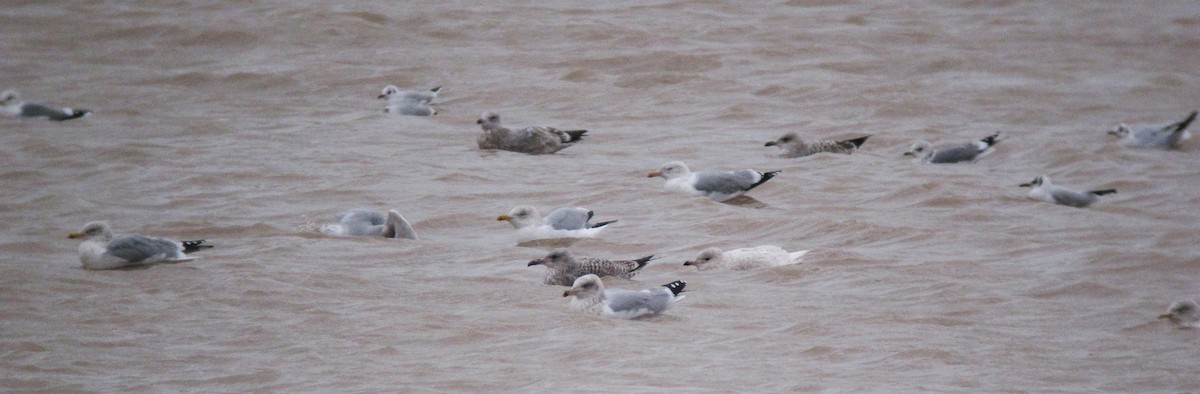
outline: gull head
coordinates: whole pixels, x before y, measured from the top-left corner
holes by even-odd
[[[527,266],[542,265],[552,268],[562,267],[575,261],[571,251],[564,249],[557,249],[552,251],[545,256],[541,258],[530,261]]]
[[[21,101],[19,92],[13,89],[9,89],[0,94],[0,105],[6,106],[18,104]]]
[[[496,113],[488,111],[483,113],[482,112],[480,119],[478,119],[476,123],[482,125],[486,128],[487,127],[500,127],[500,116]]]
[[[101,239],[106,240],[112,238],[112,232],[107,222],[101,221],[88,222],[79,232],[70,233],[68,237],[71,239],[77,239],[81,238],[90,239]]]
[[[563,297],[567,297],[574,296],[578,298],[591,298],[601,294],[604,290],[603,284],[598,276],[594,274],[587,274],[576,279],[571,289],[564,291]]]
[[[662,165],[659,170],[649,173],[646,177],[661,177],[665,179],[671,179],[681,177],[686,175],[691,172],[688,167],[681,161],[672,161]]]
[[[1050,179],[1047,175],[1042,175],[1035,177],[1032,181],[1018,185],[1020,187],[1030,187],[1035,188],[1047,185],[1047,186],[1051,184]]]
[[[381,99],[390,98],[399,92],[399,90],[396,86],[392,85],[387,85],[381,90],[381,94],[376,98]]]
[[[500,215],[495,219],[498,221],[507,221],[516,228],[522,228],[534,225],[541,219],[541,216],[537,209],[531,206],[516,206],[508,214]]]
[[[803,142],[795,132],[789,132],[781,137],[774,141],[767,142],[764,146],[778,146],[782,148],[787,149],[789,146]]]
[[[906,156],[911,156],[918,160],[923,160],[929,157],[933,154],[933,149],[931,144],[926,141],[917,141],[912,145],[908,151],[903,154]]]
[[[1131,129],[1127,125],[1123,124],[1119,124],[1107,132],[1108,134],[1116,136],[1120,138],[1125,138],[1131,133]]]
[[[720,248],[713,247],[702,250],[693,260],[686,261],[683,265],[688,266],[694,266],[701,270],[706,270],[706,265],[715,261],[719,261],[723,257],[723,252]]]

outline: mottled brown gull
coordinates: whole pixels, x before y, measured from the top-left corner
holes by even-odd
[[[850,154],[862,145],[870,136],[865,136],[841,141],[827,140],[818,140],[808,141],[798,136],[797,133],[790,132],[773,141],[768,142],[763,146],[777,146],[785,151],[779,156],[791,158],[802,157],[824,152],[842,154]]]
[[[569,147],[581,139],[588,130],[562,130],[551,127],[545,127],[533,126],[521,128],[507,128],[502,125],[498,114],[491,112],[484,112],[476,123],[481,126],[482,132],[477,138],[477,143],[480,149],[497,149],[532,154],[550,154]]]
[[[613,277],[629,279],[638,273],[652,259],[653,255],[647,256],[632,260],[611,260],[599,258],[582,257],[577,259],[568,249],[557,249],[543,257],[529,262],[528,266],[542,265],[547,268],[544,283],[550,285],[571,286],[575,280],[584,275],[593,274],[602,277]]]

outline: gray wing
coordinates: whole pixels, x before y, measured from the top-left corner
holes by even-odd
[[[930,161],[932,163],[954,163],[974,160],[981,151],[972,143],[939,149],[934,154]]]
[[[1169,148],[1177,144],[1182,139],[1183,133],[1182,129],[1177,131],[1173,129],[1161,128],[1145,128],[1133,135],[1133,144],[1139,146],[1143,146]]]
[[[609,307],[616,313],[629,312],[634,312],[639,310],[643,310],[653,313],[659,313],[667,309],[673,296],[669,290],[662,287],[638,291],[634,291],[615,289],[609,290],[605,290],[605,295],[609,303]]]
[[[1055,202],[1058,204],[1076,207],[1085,207],[1094,202],[1097,198],[1097,196],[1091,193],[1083,193],[1077,192],[1063,188],[1056,188],[1051,191],[1051,195]]]
[[[337,216],[339,222],[345,229],[347,234],[352,235],[377,235],[382,233],[385,224],[387,220],[384,214],[372,210],[362,209],[354,209],[342,213]]]
[[[761,177],[757,172],[750,170],[741,170],[739,171],[701,171],[696,173],[696,181],[694,185],[695,189],[705,192],[713,192],[725,194],[731,194],[746,191],[753,187]]]
[[[544,219],[547,224],[558,230],[576,230],[588,228],[587,223],[590,219],[592,215],[592,211],[583,208],[575,207],[565,207],[557,209]]]
[[[133,234],[116,237],[106,245],[106,253],[130,262],[137,263],[158,255],[162,255],[168,258],[174,257],[181,249],[179,245],[172,241],[162,238],[154,238]]]

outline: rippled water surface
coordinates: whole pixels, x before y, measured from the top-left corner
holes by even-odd
[[[1200,295],[1200,142],[1188,141],[1175,152],[1119,148],[1104,132],[1116,123],[1149,124],[1175,121],[1200,107],[1200,7],[1194,2],[1047,2],[975,1],[885,4],[837,0],[758,3],[685,1],[598,5],[567,1],[501,3],[266,1],[169,2],[17,1],[0,6],[0,88],[19,88],[28,101],[93,109],[94,116],[61,123],[0,118],[0,388],[43,392],[276,391],[609,391],[1195,391],[1200,336],[1154,319],[1171,301]],[[620,220],[599,237],[570,244],[576,255],[617,258],[659,255],[634,281],[610,280],[610,287],[641,288],[686,279],[689,297],[664,315],[639,321],[615,321],[569,313],[560,287],[541,285],[543,270],[525,263],[544,254],[549,245],[518,245],[511,227],[494,219],[517,204],[590,207],[600,220]],[[211,240],[217,247],[193,262],[128,271],[83,271],[68,232],[101,218],[119,231]],[[750,193],[758,204],[731,205],[669,193],[645,174],[669,160],[684,160],[694,169],[783,170],[779,176]],[[475,120],[485,109],[501,113],[507,123],[590,129],[586,141],[552,156],[478,151]],[[763,244],[812,250],[801,265],[749,272],[698,271],[681,265],[705,247],[738,248]],[[420,234],[421,241],[329,237],[315,230],[343,209],[400,209]],[[957,142],[978,138],[1001,131],[996,152],[968,165],[920,165],[899,155],[914,141]],[[784,159],[762,144],[790,130],[812,139],[872,136],[858,153]],[[1071,189],[1118,189],[1091,208],[1078,209],[1031,201],[1017,185],[1043,173]],[[384,115],[377,93],[386,84],[425,89],[444,84],[435,118]]]

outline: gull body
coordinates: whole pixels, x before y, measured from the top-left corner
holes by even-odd
[[[992,152],[999,133],[995,133],[982,139],[965,143],[935,146],[926,141],[916,141],[904,155],[913,156],[915,160],[928,163],[948,163],[971,162]]]
[[[88,115],[92,112],[85,109],[59,108],[54,108],[40,104],[28,103],[21,99],[20,94],[17,90],[10,89],[0,93],[0,114],[11,117],[30,118],[39,118],[57,121],[61,121],[78,118]]]
[[[718,269],[741,270],[782,266],[800,263],[809,250],[802,250],[791,253],[780,247],[771,245],[757,246],[759,247],[737,249],[726,251],[714,247],[703,250],[694,259],[685,262],[684,266],[694,266],[702,271]]]
[[[857,138],[839,141],[827,140],[820,140],[808,141],[798,136],[797,133],[790,132],[773,141],[768,142],[763,146],[777,146],[785,151],[781,156],[791,158],[802,157],[824,152],[828,153],[845,154],[849,154],[858,149],[870,136],[866,136]]]
[[[1176,148],[1180,142],[1190,138],[1190,134],[1187,130],[1188,126],[1196,119],[1198,113],[1194,110],[1184,120],[1161,126],[1145,127],[1135,131],[1124,124],[1120,124],[1114,129],[1107,133],[1119,137],[1119,143],[1125,147],[1145,148],[1168,149]]]
[[[340,213],[336,216],[337,222],[323,227],[322,231],[328,234],[346,236],[380,236],[388,238],[403,238],[417,240],[418,236],[413,228],[397,210],[389,210],[386,214],[377,211],[366,209],[353,209]]]
[[[618,319],[630,319],[662,313],[687,296],[680,294],[686,285],[684,281],[677,281],[658,287],[638,291],[615,289],[606,289],[598,275],[589,274],[580,277],[573,282],[572,288],[564,292],[563,297],[571,297],[569,306],[572,311]]]
[[[703,171],[693,172],[681,161],[672,161],[662,165],[659,170],[649,173],[647,177],[661,177],[665,179],[664,188],[671,191],[676,191],[695,196],[704,196],[716,201],[725,201],[743,195],[750,190],[773,178],[781,171],[761,172],[750,169],[731,171]]]
[[[1044,174],[1035,178],[1033,181],[1019,185],[1021,187],[1031,187],[1028,197],[1031,199],[1069,206],[1076,207],[1086,207],[1098,200],[1099,196],[1116,193],[1115,189],[1098,190],[1081,192],[1075,191],[1059,186],[1052,184],[1050,178]]]
[[[521,128],[509,128],[502,125],[499,114],[485,111],[477,122],[481,127],[481,134],[476,138],[479,149],[496,149],[531,154],[550,154],[569,147],[582,139],[587,130],[562,130],[551,127],[543,127],[533,126]]]
[[[651,255],[632,260],[612,260],[597,258],[577,258],[567,249],[557,249],[549,253],[544,257],[530,261],[527,266],[543,265],[548,269],[543,283],[550,285],[572,286],[574,281],[584,275],[591,274],[603,277],[614,277],[626,279],[630,279],[644,268],[653,257]]]

